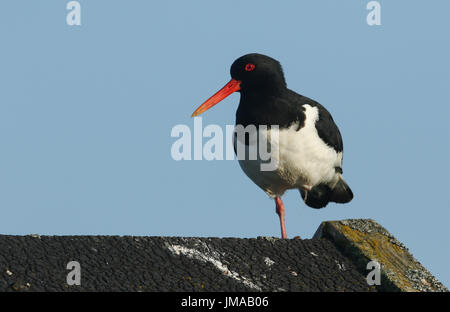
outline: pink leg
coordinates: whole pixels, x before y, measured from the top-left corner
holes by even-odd
[[[285,212],[284,205],[280,197],[276,197],[275,199],[276,207],[276,212],[278,215],[280,220],[281,230],[281,234],[283,239],[287,238],[285,224],[285,220],[284,215],[285,217]]]

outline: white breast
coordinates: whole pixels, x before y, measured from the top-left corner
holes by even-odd
[[[294,124],[289,128],[279,130],[278,140],[272,146],[272,151],[278,151],[271,157],[276,157],[277,167],[274,171],[261,171],[261,159],[254,160],[244,159],[239,161],[240,166],[250,179],[266,192],[270,197],[281,196],[287,189],[298,188],[309,188],[321,183],[333,184],[337,181],[338,175],[336,174],[335,167],[342,167],[342,152],[337,153],[334,149],[323,142],[318,134],[315,124],[319,117],[319,112],[317,107],[313,107],[307,104],[304,104],[306,120],[303,127],[298,131],[298,124]],[[271,130],[264,130],[258,129],[258,136],[262,136],[265,140],[271,136]],[[250,148],[254,147],[258,140],[251,140],[249,143]]]

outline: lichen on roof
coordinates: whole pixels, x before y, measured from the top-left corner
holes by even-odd
[[[409,250],[390,233],[378,223],[370,219],[351,219],[339,221],[330,221],[322,223],[313,238],[325,238],[332,241],[353,261],[360,271],[365,272],[367,263],[373,260],[378,262],[381,266],[382,283],[378,288],[383,291],[448,291],[448,289],[441,283],[413,257]]]

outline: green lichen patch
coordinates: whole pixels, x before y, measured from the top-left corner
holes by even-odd
[[[420,291],[448,291],[448,289],[441,283],[415,259],[404,245],[385,229],[375,221],[370,219],[352,219],[348,220],[323,222],[313,238],[325,238],[330,240],[346,255],[353,261],[360,271],[368,273],[366,267],[368,262],[374,260],[381,264],[382,283],[378,288],[382,291],[405,291],[409,292]]]

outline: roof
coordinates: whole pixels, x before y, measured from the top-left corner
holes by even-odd
[[[282,239],[270,237],[244,238],[139,237],[133,236],[44,236],[34,235],[22,236],[0,235],[0,291],[355,291],[406,290],[444,291],[448,290],[416,261],[409,263],[409,252],[386,231],[373,220],[346,220],[323,223],[313,239]],[[397,246],[392,255],[387,254],[378,258],[382,264],[382,285],[369,287],[366,278],[368,271],[365,266],[370,257],[383,254],[389,244]],[[68,285],[67,276],[74,268],[67,269],[67,264],[72,261],[80,263],[81,285]],[[364,240],[369,238],[378,240],[383,247],[376,250],[364,247]],[[402,263],[411,270],[403,269],[391,264],[405,257]],[[351,242],[345,235],[359,235],[357,240]],[[395,279],[402,281],[395,284]]]

